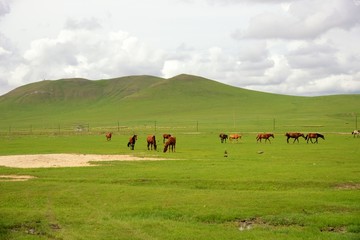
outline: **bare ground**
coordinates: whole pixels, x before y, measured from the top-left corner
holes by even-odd
[[[72,167],[93,166],[97,166],[94,164],[89,163],[96,160],[98,162],[103,161],[133,161],[156,160],[163,160],[158,158],[146,158],[136,157],[129,155],[106,155],[84,154],[36,154],[34,155],[20,155],[4,156],[0,156],[0,166],[3,166],[15,168],[42,168],[65,167]]]

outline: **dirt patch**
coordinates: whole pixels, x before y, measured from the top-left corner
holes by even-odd
[[[129,155],[106,155],[84,154],[37,154],[35,155],[22,155],[4,156],[0,156],[0,166],[3,166],[15,168],[43,168],[66,167],[75,167],[92,166],[96,166],[96,164],[92,164],[89,162],[114,161],[129,161],[160,160],[165,160],[158,158],[147,158],[136,157]]]
[[[334,188],[341,190],[359,190],[360,188],[360,183],[344,183],[336,185],[336,187]]]
[[[3,181],[1,182],[8,181],[26,181],[30,179],[35,178],[34,176],[26,175],[0,175],[0,182]]]

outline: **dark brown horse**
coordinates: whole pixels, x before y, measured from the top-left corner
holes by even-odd
[[[170,147],[173,153],[174,151],[175,153],[176,137],[170,136],[164,146],[164,148],[163,152],[165,153],[167,151],[169,146],[170,146]],[[170,150],[169,151],[170,153]]]
[[[220,133],[219,138],[220,136],[221,143],[225,143],[224,142],[226,143],[227,138],[228,140],[228,135],[223,133]]]
[[[130,150],[134,150],[135,143],[137,140],[137,135],[132,135],[134,136],[130,137],[128,144],[126,145],[132,149]]]
[[[307,144],[308,143],[310,139],[311,143],[318,143],[318,138],[321,138],[325,140],[325,139],[324,135],[323,135],[319,133],[311,133],[307,134],[305,138],[307,140]],[[312,141],[312,139],[314,139],[315,137],[315,142]]]
[[[239,134],[230,134],[229,139],[231,141],[235,139],[237,142],[239,138],[240,139],[241,139],[241,135]]]
[[[171,134],[163,134],[163,143],[165,143],[165,139],[169,139],[167,138],[171,137]]]
[[[274,134],[270,133],[265,133],[263,134],[258,134],[256,138],[257,142],[260,141],[260,143],[262,139],[265,139],[265,144],[267,140],[268,141],[269,141],[271,145],[271,142],[269,138],[271,137],[274,138]]]
[[[157,149],[156,138],[155,140],[155,135],[150,135],[148,136],[147,137],[147,147],[149,151],[151,147],[151,151],[153,148],[153,146],[155,151]]]
[[[112,137],[112,133],[111,132],[107,132],[109,133],[106,133],[106,140],[109,141],[110,141]]]
[[[287,137],[287,143],[289,143],[289,139],[291,138],[295,138],[294,139],[293,143],[295,143],[296,140],[299,144],[299,137],[304,137],[302,138],[306,139],[304,135],[304,134],[297,132],[288,132],[284,135]]]

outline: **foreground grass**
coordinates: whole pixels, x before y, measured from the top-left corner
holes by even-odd
[[[53,153],[64,152],[109,154],[130,153],[139,156],[156,156],[169,159],[162,161],[130,162],[108,162],[95,167],[39,169],[19,169],[0,167],[0,174],[29,174],[38,178],[23,182],[0,182],[0,239],[358,239],[360,235],[360,195],[359,188],[360,182],[358,157],[360,140],[347,135],[326,135],[326,141],[319,140],[319,144],[306,144],[302,138],[300,144],[287,144],[283,136],[277,134],[270,144],[256,144],[253,134],[245,134],[241,142],[221,144],[215,134],[178,134],[177,152],[173,154],[147,151],[144,141],[145,132],[140,137],[133,153],[125,147],[128,136],[115,136],[111,142],[106,142],[104,136],[90,135],[58,136],[5,136],[0,139],[0,155],[32,153]],[[226,149],[229,156],[224,159],[223,154]]]

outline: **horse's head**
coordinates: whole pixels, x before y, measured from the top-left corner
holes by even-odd
[[[274,134],[270,134],[270,137],[274,138]]]

